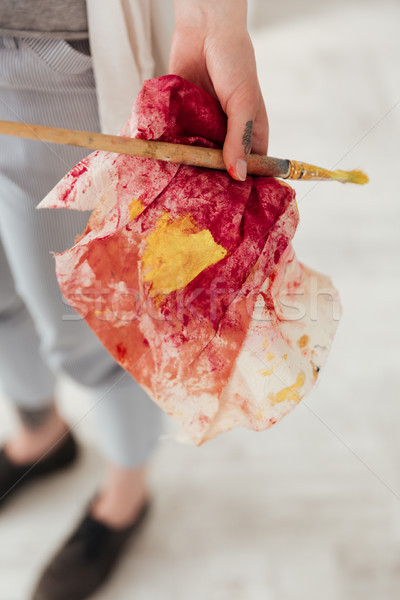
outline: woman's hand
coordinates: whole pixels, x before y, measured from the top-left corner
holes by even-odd
[[[268,119],[258,80],[253,46],[246,28],[246,15],[247,3],[242,0],[175,0],[176,22],[170,54],[170,72],[179,75],[196,84],[217,97],[228,118],[227,133],[223,150],[224,161],[228,171],[233,178],[242,181],[246,179],[247,169],[247,155],[252,151],[259,154],[267,154],[268,142]]]

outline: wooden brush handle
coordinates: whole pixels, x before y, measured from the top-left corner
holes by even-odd
[[[149,141],[119,136],[90,132],[0,120],[0,134],[8,135],[64,145],[77,146],[94,150],[100,150],[146,158],[156,159],[170,162],[221,170],[226,170],[223,160],[221,150],[155,141]],[[281,177],[287,177],[289,170],[289,161],[255,154],[251,154],[248,158],[248,174],[253,175]]]

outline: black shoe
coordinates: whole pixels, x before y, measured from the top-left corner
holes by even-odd
[[[35,462],[23,464],[16,464],[9,459],[4,448],[0,448],[0,508],[16,492],[20,490],[29,482],[44,475],[58,471],[70,465],[76,459],[78,452],[78,446],[74,438],[70,432],[67,432],[60,440],[55,448],[50,451],[42,458]]]
[[[151,500],[146,500],[134,522],[126,528],[116,529],[110,527],[92,517],[88,511],[76,529],[50,563],[42,575],[31,600],[84,600],[93,594],[106,581],[122,553],[129,539],[138,532],[150,508]]]

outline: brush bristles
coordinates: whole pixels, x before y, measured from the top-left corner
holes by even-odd
[[[369,178],[363,171],[359,170],[345,171],[338,169],[332,172],[332,178],[339,181],[343,183],[349,183],[347,182],[363,185],[369,182]]]
[[[366,184],[369,180],[368,176],[363,171],[359,170],[346,171],[338,169],[333,171],[307,163],[290,160],[289,163],[289,174],[285,176],[291,179],[314,180],[335,180],[344,183],[348,183],[348,182],[362,185]]]

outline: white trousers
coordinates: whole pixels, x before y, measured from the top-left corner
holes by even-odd
[[[144,463],[155,446],[161,430],[161,411],[129,374],[117,365],[86,324],[63,300],[56,279],[52,251],[59,252],[71,246],[76,235],[84,229],[88,215],[66,210],[35,210],[35,206],[66,173],[88,153],[84,150],[5,136],[0,136],[0,382],[10,400],[21,408],[41,409],[52,402],[55,373],[62,371],[93,391],[99,431],[99,447],[105,458],[123,467],[134,467]],[[84,42],[80,51],[61,40],[44,40],[0,38],[0,119],[29,122],[69,128],[99,131],[99,124],[95,86],[90,55],[84,53]]]

